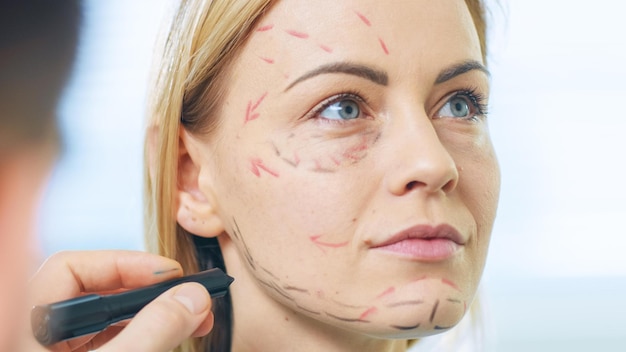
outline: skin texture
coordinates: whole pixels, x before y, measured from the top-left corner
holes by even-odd
[[[231,287],[235,318],[233,351],[243,351],[258,347],[280,349],[295,345],[327,350],[405,350],[406,340],[445,331],[459,322],[474,297],[483,268],[498,200],[499,172],[485,117],[475,113],[466,118],[451,116],[448,102],[458,91],[481,100],[489,94],[489,78],[481,68],[444,78],[449,70],[465,62],[482,62],[479,42],[469,13],[463,1],[408,1],[389,6],[379,1],[320,2],[280,1],[263,17],[233,66],[225,97],[217,129],[208,135],[181,134],[180,181],[178,222],[189,231],[202,236],[218,236],[229,273],[237,279]],[[374,248],[403,230],[417,226],[435,227],[443,224],[456,229],[462,239],[453,254],[432,261]],[[331,120],[326,109],[320,116],[320,104],[347,92],[362,113],[355,120]],[[368,78],[344,72],[309,74],[322,66],[338,68],[337,63],[357,64],[384,74]],[[481,109],[470,97],[464,100],[473,112]],[[203,226],[216,216],[222,227]]]

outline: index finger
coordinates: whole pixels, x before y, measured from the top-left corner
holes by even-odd
[[[30,285],[31,297],[33,304],[42,304],[75,297],[83,293],[108,291],[141,287],[173,278],[182,276],[182,269],[179,263],[171,259],[153,254],[137,251],[115,250],[98,250],[96,251],[69,251],[56,253],[46,260],[31,280]]]

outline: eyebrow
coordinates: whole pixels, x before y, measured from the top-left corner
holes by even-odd
[[[452,66],[442,71],[437,77],[434,84],[440,84],[448,81],[458,76],[473,70],[478,70],[484,72],[489,78],[490,73],[486,67],[481,63],[477,61],[473,60],[468,60],[461,63]]]
[[[364,65],[346,62],[337,62],[324,65],[306,73],[295,80],[286,87],[284,91],[287,91],[296,85],[306,80],[322,74],[337,73],[342,73],[361,77],[369,80],[379,85],[387,86],[389,81],[387,72]]]
[[[345,62],[337,62],[323,65],[302,75],[287,86],[284,91],[285,92],[300,83],[306,80],[322,74],[343,73],[353,75],[367,79],[379,85],[387,86],[389,79],[387,73],[381,70],[369,67],[364,65]],[[435,84],[440,84],[448,81],[458,76],[473,70],[478,70],[484,72],[487,76],[491,76],[489,70],[481,63],[475,60],[468,60],[452,66],[442,71],[435,80]]]

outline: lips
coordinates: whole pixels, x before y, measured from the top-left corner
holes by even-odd
[[[468,240],[453,227],[446,224],[436,226],[422,225],[415,226],[402,231],[378,243],[374,243],[370,248],[374,250],[387,252],[419,261],[433,262],[440,261],[450,258],[462,248]]]

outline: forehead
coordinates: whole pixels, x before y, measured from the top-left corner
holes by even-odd
[[[396,75],[417,74],[430,68],[434,69],[469,59],[482,60],[478,38],[469,12],[463,0],[401,0],[390,2],[374,0],[318,0],[314,1],[296,0],[283,0],[274,4],[270,10],[261,20],[242,53],[242,59],[251,63],[254,67],[267,69],[267,74],[277,70],[283,78],[330,62],[347,61],[376,65],[388,71],[392,77]]]

